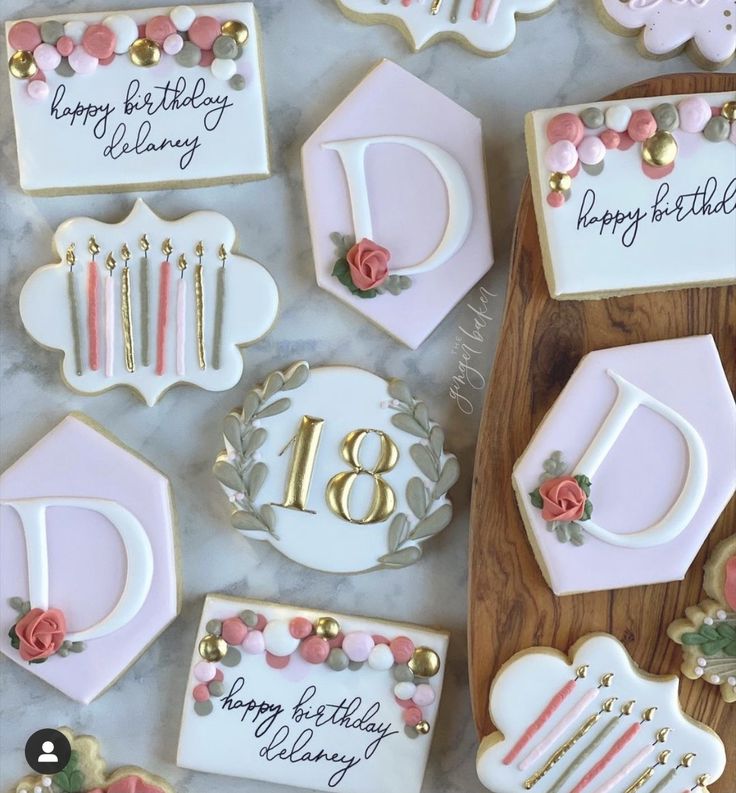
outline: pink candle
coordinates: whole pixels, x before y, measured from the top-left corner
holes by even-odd
[[[167,238],[164,243],[162,250],[167,255],[167,259],[162,262],[160,267],[157,333],[156,362],[156,375],[163,375],[166,367],[166,334],[168,323],[168,296],[171,273],[171,265],[168,258],[172,250],[171,243]]]

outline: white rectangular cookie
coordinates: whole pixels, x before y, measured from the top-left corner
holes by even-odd
[[[446,633],[410,625],[212,594],[206,598],[187,681],[177,760],[179,767],[323,791],[343,793],[420,793],[441,693],[449,637]]]
[[[532,188],[546,278],[553,299],[586,299],[697,286],[722,285],[736,283],[736,121],[736,93],[640,98],[534,111],[526,116],[526,136]],[[669,165],[651,165],[671,160]]]
[[[17,27],[19,20],[6,22],[7,50],[21,73],[42,74],[48,89],[37,90],[32,80],[9,75],[22,190],[36,194],[61,194],[124,191],[219,184],[268,177],[269,157],[259,29],[253,2],[239,2],[187,7],[189,15],[174,12],[174,6],[116,12],[109,10],[21,20],[26,29]],[[212,59],[211,35],[198,19],[212,17],[217,23],[238,22],[247,27],[247,38],[238,57]],[[103,48],[106,32],[97,28],[98,39],[83,37],[93,25],[115,31],[115,54],[95,64],[88,49]],[[191,56],[198,40],[204,63],[191,66],[182,63],[184,53],[168,54],[166,50],[183,46],[175,37],[169,45],[162,39],[168,27]],[[58,44],[51,44],[62,24],[75,49],[54,69]],[[129,46],[138,26],[139,40],[160,31],[161,44]],[[135,56],[158,59],[156,65],[140,66],[132,61]],[[40,51],[36,51],[38,36],[33,27],[47,34]],[[158,17],[158,27],[146,33],[145,25]],[[196,27],[188,29],[192,18]]]

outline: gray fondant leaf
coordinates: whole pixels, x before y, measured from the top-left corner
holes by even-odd
[[[258,395],[253,390],[247,393],[243,403],[242,418],[244,423],[249,423],[260,406],[261,401]]]
[[[415,516],[419,519],[425,518],[427,507],[427,501],[426,490],[422,481],[417,477],[413,477],[408,481],[406,493],[408,505]]]
[[[455,457],[448,457],[444,464],[439,478],[433,489],[433,498],[437,499],[445,495],[457,481],[460,475],[460,465]]]
[[[429,436],[430,445],[435,455],[440,458],[443,452],[445,439],[443,430],[437,424],[431,428]]]
[[[225,418],[223,424],[223,429],[224,435],[231,447],[238,453],[242,453],[241,430],[241,425],[239,417],[235,413],[230,413]]]
[[[236,468],[228,462],[224,460],[219,460],[214,463],[213,470],[214,476],[224,485],[228,488],[237,492],[242,492],[243,488],[243,482]]]
[[[246,458],[249,457],[257,451],[264,443],[267,437],[267,433],[265,429],[261,428],[256,428],[250,435],[243,450],[243,454]]]
[[[260,419],[280,414],[289,409],[291,405],[291,400],[288,398],[282,398],[273,402],[260,410],[255,416],[255,418]]]
[[[426,439],[427,433],[421,425],[411,416],[401,413],[396,413],[391,416],[391,421],[393,425],[403,431],[420,438]]]
[[[266,465],[261,462],[257,462],[252,468],[248,476],[248,488],[250,499],[255,500],[267,476],[268,470]]]
[[[17,611],[21,611],[23,607],[23,602],[22,598],[18,597],[11,597],[8,602],[13,609]]]
[[[399,283],[403,291],[404,290],[410,287],[412,282],[410,277],[406,276],[399,276]]]
[[[309,365],[303,361],[295,364],[287,371],[285,381],[282,390],[290,390],[298,388],[305,383],[309,375]]]
[[[413,409],[414,416],[421,426],[428,432],[430,428],[428,408],[424,402],[417,402]]]
[[[243,531],[268,531],[268,527],[255,515],[249,512],[240,510],[234,512],[231,517],[231,522],[234,528]]]
[[[412,458],[417,466],[424,475],[433,482],[437,482],[439,478],[439,473],[428,449],[423,444],[415,444],[411,446],[410,453]]]
[[[451,522],[452,516],[452,508],[450,504],[445,504],[419,522],[410,533],[410,538],[416,540],[426,538],[434,535],[440,532]]]
[[[406,383],[400,379],[394,378],[389,381],[388,388],[389,395],[393,398],[405,404],[411,405],[413,401],[410,389]]]
[[[386,567],[399,568],[408,566],[418,561],[422,555],[421,549],[415,546],[409,546],[402,549],[380,557],[378,561]]]
[[[275,527],[275,513],[272,507],[268,504],[264,504],[260,509],[260,513],[263,520],[267,527],[271,530]]]
[[[262,398],[264,402],[271,398],[273,396],[279,391],[280,391],[284,383],[284,375],[279,371],[275,371],[269,374],[263,386],[263,396]]]
[[[394,516],[389,527],[388,540],[389,549],[392,553],[397,550],[401,544],[404,532],[408,522],[406,517],[402,512]]]

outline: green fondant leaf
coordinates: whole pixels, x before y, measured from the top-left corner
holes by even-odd
[[[574,477],[585,494],[586,496],[590,496],[591,483],[590,479],[586,475],[580,474]]]
[[[388,535],[388,544],[390,552],[395,552],[399,547],[401,545],[405,530],[408,523],[406,516],[402,513],[400,513],[395,515],[390,524]]]
[[[410,277],[406,276],[399,276],[399,284],[402,290],[405,290],[411,287],[412,281]]]
[[[242,416],[244,422],[247,423],[251,421],[255,413],[260,406],[261,402],[260,398],[254,390],[247,393],[243,403]]]
[[[538,488],[533,491],[529,493],[530,500],[533,506],[540,509],[543,507],[543,501],[540,493]]]
[[[417,466],[424,475],[433,482],[437,482],[439,478],[439,474],[437,467],[426,446],[419,444],[413,444],[410,449],[410,455]]]
[[[423,427],[411,416],[401,413],[397,413],[391,416],[391,421],[394,426],[401,430],[417,437],[425,439],[427,438],[427,434]]]
[[[11,597],[8,602],[13,609],[17,611],[21,611],[23,607],[23,602],[22,598],[18,597]]]
[[[408,566],[418,561],[422,557],[422,552],[420,548],[415,546],[408,546],[400,550],[380,557],[378,561],[384,566],[394,568],[400,568]]]
[[[589,520],[592,514],[593,508],[593,503],[588,499],[587,499],[584,506],[584,510],[583,514],[579,520],[583,521],[585,520]]]
[[[703,644],[703,643],[708,640],[699,633],[695,632],[689,632],[691,633],[686,633],[681,636],[681,642],[683,645],[696,646]]]
[[[234,528],[243,531],[268,531],[268,528],[258,517],[251,513],[243,510],[234,511],[231,517],[231,522]]]
[[[425,518],[427,509],[427,501],[426,490],[422,481],[417,477],[413,477],[408,481],[406,492],[407,502],[414,515],[419,519]]]
[[[409,538],[415,540],[423,539],[434,535],[440,532],[451,522],[452,516],[452,506],[449,504],[444,504],[437,510],[418,522],[414,528],[409,532]]]
[[[700,633],[706,638],[710,640],[717,640],[719,637],[718,631],[711,625],[703,624],[700,629]]]
[[[76,641],[72,643],[70,648],[71,652],[78,653],[83,652],[86,648],[86,644],[82,641]]]
[[[443,430],[437,424],[431,428],[429,436],[430,447],[438,459],[441,457],[443,452],[445,439]]]
[[[264,407],[260,411],[255,414],[255,418],[260,419],[270,417],[284,412],[290,408],[291,404],[291,400],[288,398],[281,398]]]
[[[244,457],[248,458],[256,452],[264,443],[267,437],[267,431],[262,428],[256,428],[250,435],[242,451]]]
[[[69,775],[70,789],[71,793],[79,793],[83,790],[84,782],[84,776],[80,770],[75,770]]]
[[[388,382],[388,394],[394,399],[406,405],[413,405],[413,398],[409,387],[402,379],[394,378]]]
[[[223,424],[223,433],[228,442],[237,453],[242,453],[241,426],[239,417],[235,413],[231,413],[225,416]]]
[[[270,531],[274,529],[275,523],[275,512],[272,507],[268,504],[264,504],[260,510],[261,517],[263,521]]]
[[[9,636],[11,645],[14,649],[18,650],[20,645],[19,639],[16,632],[15,625],[14,625],[9,628],[8,635]]]
[[[338,232],[333,232],[328,236],[338,250],[340,254],[344,254],[344,248],[343,235]]]
[[[568,542],[568,533],[566,527],[562,524],[557,524],[554,529],[554,531],[559,542],[564,543]]]
[[[361,290],[355,287],[351,290],[353,295],[365,299],[373,299],[379,295],[378,289]]]
[[[397,296],[401,294],[401,288],[398,277],[394,276],[390,276],[383,284],[383,286],[392,296]]]
[[[732,639],[736,639],[736,629],[730,625],[724,622],[721,622],[716,627],[717,633],[723,638]]]
[[[432,495],[435,500],[445,495],[459,479],[460,473],[460,467],[459,463],[455,457],[448,457],[444,464],[439,478],[434,487]]]
[[[707,656],[713,656],[720,652],[729,643],[728,640],[720,639],[706,642],[702,645],[703,653]]]
[[[338,278],[339,281],[350,288],[354,286],[350,274],[349,265],[346,259],[344,257],[337,260],[332,271],[332,275]]]
[[[429,412],[425,402],[418,401],[414,407],[413,414],[418,422],[428,433],[430,429]]]
[[[724,653],[728,656],[732,658],[736,658],[736,640],[730,642],[724,649]]]
[[[570,541],[573,546],[579,547],[584,544],[584,534],[582,528],[576,523],[569,523],[567,530]]]
[[[302,361],[295,364],[286,371],[286,375],[282,391],[283,390],[292,390],[301,386],[307,381],[309,374],[309,366],[306,362]]]
[[[36,659],[29,661],[29,664],[41,664],[46,662],[48,658],[44,658],[42,659]]]
[[[243,483],[240,475],[236,468],[230,463],[225,460],[217,460],[213,467],[213,474],[223,485],[232,490],[238,492],[242,492],[243,488]]]
[[[262,399],[264,402],[269,400],[273,396],[281,390],[284,383],[284,377],[280,371],[274,371],[269,374],[263,386],[263,395]]]
[[[267,466],[262,462],[257,462],[251,469],[248,475],[248,480],[247,480],[249,496],[251,500],[255,500],[267,476],[268,470]]]
[[[55,774],[53,778],[55,785],[59,787],[64,793],[68,793],[70,790],[70,783],[69,776],[66,771],[62,771],[56,774]]]

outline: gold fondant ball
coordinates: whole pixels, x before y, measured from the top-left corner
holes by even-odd
[[[211,662],[215,662],[219,661],[226,655],[228,648],[225,640],[212,634],[208,634],[201,639],[198,649],[200,656],[205,660]]]
[[[338,621],[331,617],[322,617],[318,619],[315,628],[316,635],[329,640],[334,638],[338,635],[340,628]]]
[[[430,731],[430,726],[428,722],[424,720],[422,720],[415,726],[416,732],[421,735],[427,735]]]
[[[645,162],[650,165],[656,167],[661,167],[669,165],[673,163],[676,157],[678,149],[677,143],[674,137],[670,132],[664,131],[658,131],[652,136],[644,141],[642,145],[642,156]]]
[[[549,184],[552,191],[567,191],[571,189],[572,183],[572,179],[568,173],[557,172],[550,175]]]
[[[428,678],[435,676],[439,671],[440,667],[440,660],[438,654],[432,649],[425,647],[417,647],[408,663],[409,667],[414,674],[419,677]]]
[[[161,58],[161,49],[155,41],[145,38],[138,38],[129,46],[129,55],[130,59],[135,66],[148,67],[158,64]]]
[[[235,40],[238,44],[243,45],[247,42],[249,35],[248,27],[243,23],[237,20],[228,20],[222,24],[221,29],[222,34]]]
[[[19,79],[27,79],[32,77],[39,71],[31,52],[27,51],[19,50],[12,55],[9,61],[9,69],[12,75]]]
[[[736,101],[726,101],[722,107],[721,111],[721,115],[731,122],[736,122]]]

